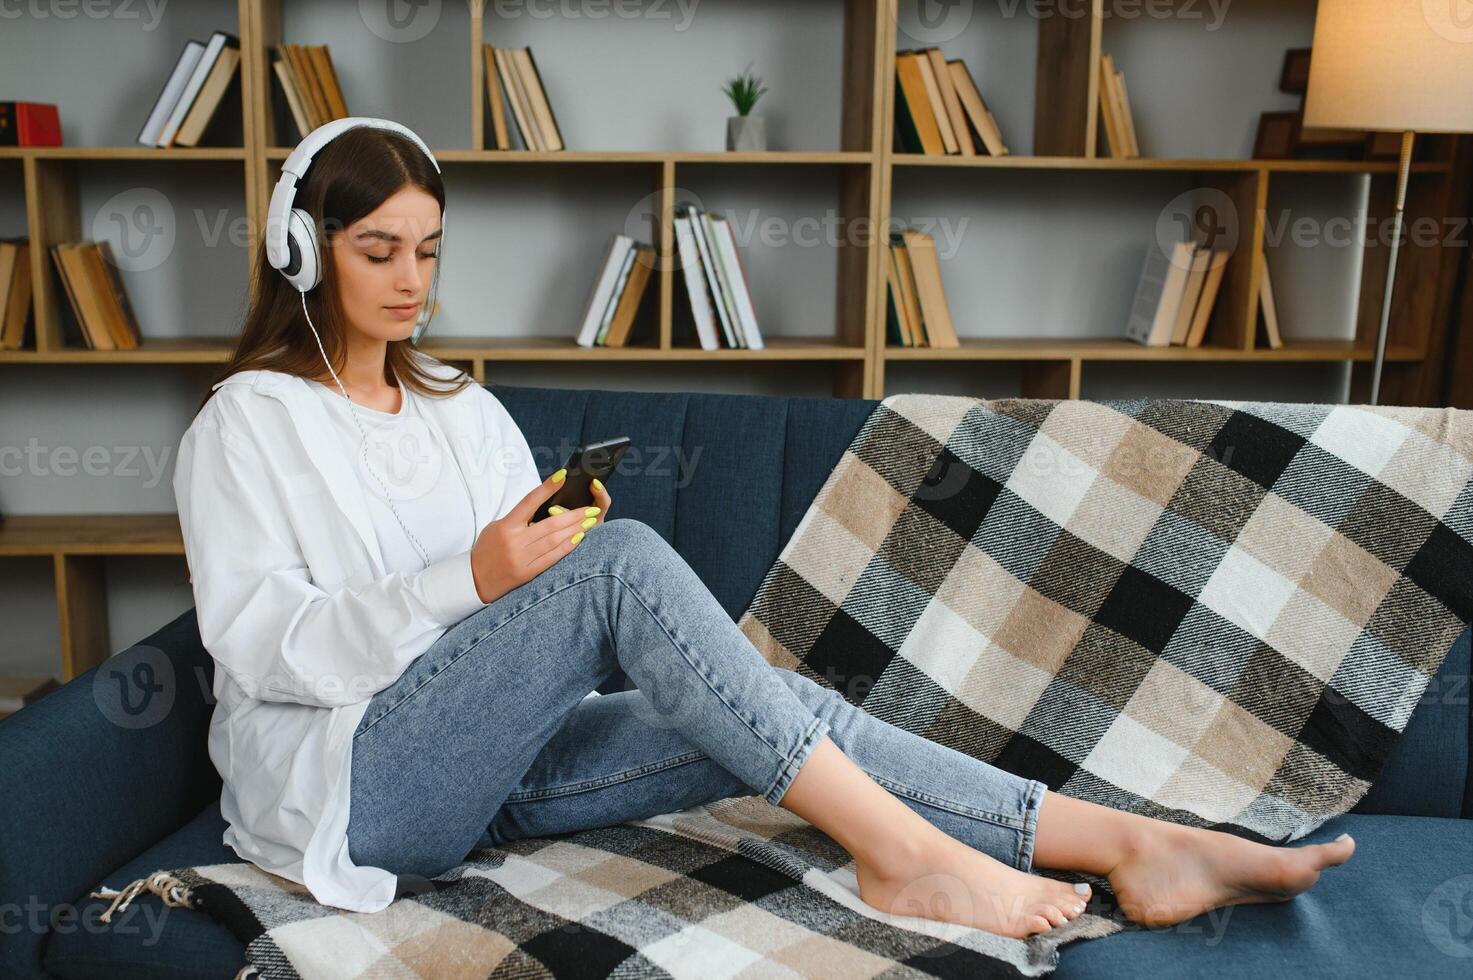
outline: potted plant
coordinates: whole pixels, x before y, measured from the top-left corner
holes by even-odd
[[[765,117],[750,115],[759,97],[767,90],[761,84],[761,80],[752,74],[750,64],[743,73],[726,81],[723,91],[731,101],[738,115],[728,117],[726,145],[728,151],[752,152],[766,150]]]

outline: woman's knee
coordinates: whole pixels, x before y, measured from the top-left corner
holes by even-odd
[[[776,673],[799,698],[806,707],[815,714],[820,714],[833,708],[836,699],[842,701],[842,696],[837,690],[827,687],[792,669],[773,667]]]

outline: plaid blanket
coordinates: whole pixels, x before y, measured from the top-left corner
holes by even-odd
[[[1191,401],[1088,402],[896,394],[884,400],[865,422],[763,581],[738,625],[773,665],[805,672],[881,718],[1070,794],[1162,818],[1272,841],[1293,840],[1354,805],[1370,784],[1473,606],[1473,413],[1445,410]],[[120,914],[143,891],[210,912],[246,944],[252,972],[265,977],[458,976],[1039,976],[1056,966],[1060,944],[1128,929],[1101,881],[1088,914],[1026,941],[874,909],[859,899],[851,859],[830,837],[753,795],[621,825],[485,849],[372,916],[323,907],[299,885],[240,863],[157,872],[120,890],[98,890]]]
[[[901,394],[886,398],[869,417],[768,573],[740,626],[771,663],[807,673],[882,719],[1072,796],[1158,818],[1272,842],[1295,840],[1351,807],[1366,793],[1444,656],[1473,614],[1473,412],[1450,409],[1168,400],[1090,402]]]
[[[860,900],[851,858],[832,839],[805,821],[754,794],[601,829],[517,841],[473,852],[468,861],[432,879],[422,880],[380,913],[365,914],[324,907],[301,885],[241,862],[157,872],[120,890],[104,889],[92,894],[114,900],[103,920],[135,928],[133,897],[150,891],[172,906],[204,909],[244,943],[249,963],[236,978],[409,977],[689,977],[1013,977],[1042,975],[1054,969],[1061,943],[1119,932],[1123,924],[1100,908],[1026,942],[929,919],[881,912]]]

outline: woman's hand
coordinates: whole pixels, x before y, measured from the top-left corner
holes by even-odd
[[[478,536],[471,553],[472,571],[477,592],[482,601],[489,603],[535,577],[573,549],[589,529],[601,522],[609,500],[601,482],[593,490],[597,505],[568,511],[554,507],[549,517],[534,524],[530,523],[537,509],[559,489],[566,475],[566,469],[560,469],[522,499],[503,517],[486,525]]]
[[[594,478],[591,484],[593,496],[593,505],[600,509],[594,527],[604,522],[611,504],[611,499],[600,479]],[[549,509],[549,514],[554,516],[564,512],[564,507],[554,506]]]

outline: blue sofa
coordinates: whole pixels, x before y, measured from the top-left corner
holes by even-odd
[[[142,728],[116,724],[103,715],[93,691],[103,664],[0,725],[0,977],[231,977],[245,960],[232,934],[199,910],[166,908],[147,894],[107,926],[97,920],[104,903],[86,896],[101,884],[117,888],[156,869],[239,860],[222,842],[218,776],[205,751],[212,671],[191,609],[141,642],[167,654],[173,678],[164,677],[169,708]],[[1472,969],[1473,789],[1469,776],[1470,632],[1465,629],[1417,710],[1381,777],[1352,813],[1332,821],[1307,839],[1319,841],[1349,830],[1359,847],[1349,865],[1328,872],[1316,888],[1290,902],[1222,910],[1167,930],[1134,931],[1063,947],[1058,977],[1468,975]],[[635,393],[490,385],[526,434],[546,474],[575,442],[628,434],[635,446],[610,484],[616,516],[641,519],[676,547],[735,619],[876,401],[734,395]]]

